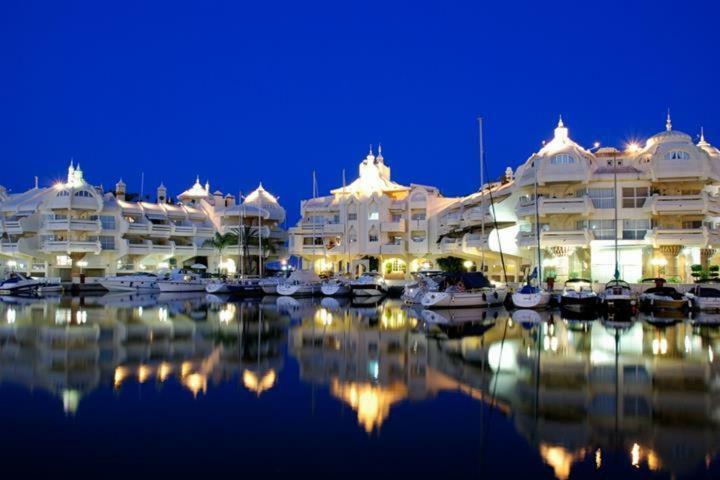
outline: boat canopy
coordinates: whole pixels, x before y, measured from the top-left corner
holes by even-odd
[[[317,274],[310,270],[299,270],[292,273],[288,278],[289,281],[296,281],[301,283],[304,282],[309,283],[316,282],[320,282],[321,280]]]
[[[720,291],[716,288],[701,287],[697,286],[695,290],[695,294],[700,297],[709,298],[720,298]]]
[[[573,279],[568,279],[565,283],[565,284],[578,283],[586,283],[590,284],[592,283],[590,280],[581,278],[571,278]]]
[[[448,283],[455,284],[462,281],[466,289],[473,289],[490,288],[492,285],[482,272],[468,272],[460,274],[448,276]]]

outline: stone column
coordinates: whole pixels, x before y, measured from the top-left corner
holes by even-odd
[[[710,265],[710,260],[715,254],[717,250],[710,248],[701,248],[700,251],[700,262],[703,268],[703,269],[707,269]]]
[[[659,247],[660,251],[663,255],[667,261],[666,272],[666,277],[673,277],[678,276],[678,256],[682,247],[681,245],[663,245]]]

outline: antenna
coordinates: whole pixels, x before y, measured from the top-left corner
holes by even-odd
[[[144,172],[141,172],[141,182],[140,195],[140,199],[141,203],[143,201],[144,193]]]

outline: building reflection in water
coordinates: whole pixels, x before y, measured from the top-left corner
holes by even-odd
[[[52,392],[70,414],[81,407],[83,396],[104,384],[120,390],[129,382],[164,384],[175,380],[197,397],[220,383],[234,382],[258,397],[279,384],[284,364],[285,346],[298,363],[301,379],[353,409],[359,427],[370,435],[378,435],[400,403],[430,400],[441,391],[456,392],[482,402],[510,422],[558,478],[631,470],[687,475],[715,468],[718,433],[718,346],[720,317],[707,314],[695,319],[642,318],[630,323],[567,320],[552,312],[507,312],[503,309],[419,312],[392,301],[354,305],[345,300],[276,298],[230,303],[212,296],[107,295],[96,297],[33,300],[4,298],[0,308],[0,381]],[[493,422],[488,420],[477,431],[483,445],[493,441]]]
[[[104,384],[120,389],[129,379],[140,383],[155,382],[160,384],[175,378],[195,396],[205,393],[209,385],[236,380],[257,395],[272,388],[283,365],[283,352],[287,334],[287,318],[279,314],[274,306],[262,305],[258,301],[237,303],[208,302],[204,295],[123,295],[111,294],[100,297],[69,297],[37,300],[5,297],[0,305],[4,321],[0,326],[1,354],[0,381],[25,385],[32,390],[41,388],[60,398],[67,413],[75,413],[84,395]]]

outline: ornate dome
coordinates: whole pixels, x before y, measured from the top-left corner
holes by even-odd
[[[280,205],[275,197],[263,188],[262,183],[242,201],[244,205],[252,206],[257,208],[261,208],[269,213],[269,218],[280,223],[284,221],[285,217],[285,210]]]

